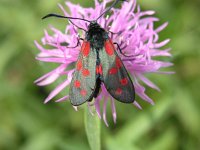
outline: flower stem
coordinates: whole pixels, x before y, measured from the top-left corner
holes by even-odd
[[[85,127],[86,133],[88,140],[91,150],[99,150],[101,149],[100,134],[100,119],[99,119],[95,110],[95,107],[94,106],[90,106],[90,109],[89,109],[86,104],[85,109],[85,116],[84,114]]]

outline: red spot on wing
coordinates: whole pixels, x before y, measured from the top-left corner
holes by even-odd
[[[76,80],[74,81],[74,85],[76,88],[80,88],[81,84],[80,81]]]
[[[106,41],[104,46],[105,46],[106,53],[110,56],[112,56],[114,54],[114,50],[115,50],[114,46],[111,40],[108,40]]]
[[[115,92],[116,95],[121,95],[122,93],[122,89],[120,88],[118,88]]]
[[[89,55],[90,51],[90,42],[85,42],[87,41],[83,42],[81,49],[83,56],[87,57]]]
[[[87,69],[83,69],[82,71],[82,75],[85,76],[85,77],[90,75],[90,71]]]
[[[109,71],[109,74],[113,75],[117,73],[118,69],[117,71],[117,68],[113,68],[115,67],[111,68]]]
[[[116,57],[116,66],[117,68],[121,68],[123,66],[121,61],[119,57]]]
[[[96,74],[98,74],[102,75],[103,73],[102,69],[102,65],[101,64],[97,66],[96,67]]]
[[[87,91],[83,89],[83,90],[80,91],[80,93],[82,96],[86,96],[87,95]]]
[[[120,80],[121,85],[125,86],[126,85],[128,84],[128,79],[126,78],[124,78]]]
[[[78,71],[80,71],[82,67],[82,63],[80,59],[77,63],[76,67]]]

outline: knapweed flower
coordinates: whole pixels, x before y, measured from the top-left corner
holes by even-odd
[[[112,8],[110,17],[105,15],[98,20],[101,27],[108,31],[112,31],[113,34],[110,34],[110,38],[115,42],[119,44],[123,51],[127,55],[134,56],[134,58],[129,58],[118,53],[122,60],[127,70],[130,74],[132,78],[136,93],[142,99],[154,105],[154,101],[145,94],[145,85],[159,91],[159,88],[144,75],[148,73],[170,73],[158,71],[163,67],[167,67],[173,64],[169,62],[164,62],[156,59],[157,56],[171,56],[169,52],[171,49],[165,49],[161,50],[161,47],[165,46],[169,41],[169,39],[159,42],[159,38],[158,33],[164,29],[168,25],[166,23],[155,29],[153,24],[160,19],[152,16],[155,12],[153,11],[141,11],[139,5],[138,7],[135,0],[131,0],[128,2],[123,2],[121,8]],[[77,38],[80,37],[84,38],[85,32],[76,28],[73,24],[70,23],[66,25],[65,33],[51,26],[50,29],[54,32],[50,36],[46,30],[44,32],[44,36],[42,39],[42,44],[35,42],[36,46],[41,51],[35,59],[46,62],[56,63],[60,65],[34,82],[40,86],[45,86],[50,84],[57,80],[59,77],[64,76],[66,79],[52,91],[45,101],[46,103],[53,99],[57,95],[68,86],[69,86],[73,75],[74,69],[70,69],[71,64],[77,61],[80,50],[80,46],[73,48],[68,48],[76,46]],[[75,5],[70,2],[65,3],[71,12],[69,14],[62,5],[59,5],[65,16],[80,18],[91,20],[98,18],[101,13],[106,9],[107,4],[114,0],[105,0],[101,3],[95,0],[95,8],[84,8],[79,5]],[[101,86],[101,91],[99,95],[93,102],[97,113],[100,118],[103,117],[104,122],[108,125],[106,117],[106,108],[109,100],[111,103],[112,115],[115,123],[116,121],[116,115],[115,102],[114,100],[107,91],[103,84]],[[89,23],[81,20],[73,20],[73,23],[87,31]],[[69,96],[67,95],[56,101],[58,102],[68,100]],[[142,108],[136,100],[135,100],[133,104],[140,109]],[[103,108],[101,113],[100,103],[103,103]],[[60,43],[67,43],[68,45],[63,45]],[[90,107],[90,102],[88,102],[88,106]],[[145,83],[142,86],[141,82]]]

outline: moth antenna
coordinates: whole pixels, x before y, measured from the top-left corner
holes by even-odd
[[[128,1],[126,0],[115,0],[115,2],[108,8],[95,20],[97,21],[99,19],[105,14],[111,10],[111,8],[112,8],[120,1]]]
[[[75,19],[80,20],[82,20],[90,23],[90,21],[82,18],[68,17],[56,14],[50,13],[52,14],[48,14],[41,19],[45,19],[51,17],[63,18],[67,18],[69,21],[71,23],[78,28],[86,32],[86,30],[74,24],[71,20],[72,19],[77,20]]]
[[[41,19],[45,19],[51,17],[64,18],[78,20],[82,20],[90,23],[91,21],[81,18],[69,17],[56,14],[50,13],[52,14],[48,14]]]

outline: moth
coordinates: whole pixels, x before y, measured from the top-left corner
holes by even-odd
[[[112,5],[108,8],[96,19],[92,21],[87,20],[83,18],[68,17],[55,14],[49,14],[42,18],[44,19],[50,17],[66,18],[75,26],[80,29],[85,31],[85,39],[79,39],[77,46],[80,44],[80,40],[83,40],[78,58],[72,80],[70,85],[69,98],[72,105],[77,106],[82,104],[88,101],[92,101],[92,99],[97,97],[100,92],[102,82],[104,84],[109,94],[115,99],[121,102],[126,103],[133,103],[135,99],[135,93],[134,86],[130,77],[122,61],[118,55],[117,50],[115,47],[113,42],[109,36],[109,31],[107,31],[98,24],[98,20],[121,0],[115,0]],[[79,27],[72,22],[73,19],[76,19],[84,21],[89,22],[88,30],[82,29],[84,28]],[[124,55],[121,50],[119,45],[116,43],[118,49],[120,53]]]

